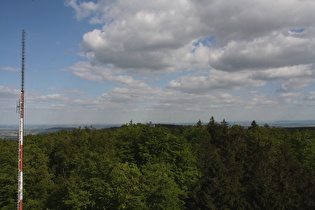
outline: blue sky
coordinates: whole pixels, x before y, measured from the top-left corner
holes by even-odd
[[[168,1],[164,0],[151,1],[141,0],[96,0],[92,1],[62,0],[1,0],[0,8],[0,124],[17,124],[18,116],[15,111],[16,102],[19,98],[21,59],[21,30],[26,29],[26,75],[25,79],[26,109],[26,124],[65,124],[126,123],[130,121],[145,123],[150,121],[158,123],[167,122],[181,123],[202,121],[207,123],[212,115],[217,120],[237,121],[312,120],[315,113],[315,23],[315,2],[294,0],[264,1],[238,0],[234,1],[224,0],[201,1],[185,0]]]

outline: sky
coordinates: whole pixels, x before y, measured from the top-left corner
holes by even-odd
[[[110,124],[134,122],[145,123],[187,123],[201,121],[207,123],[212,115],[216,121],[246,121],[313,120],[315,115],[315,1],[311,0],[197,0],[158,0],[152,1],[142,0],[0,0],[0,124],[18,124],[18,116],[16,107],[21,87],[21,66],[22,30],[26,29],[25,62],[25,124]]]

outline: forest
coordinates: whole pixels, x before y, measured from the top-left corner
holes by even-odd
[[[315,131],[310,129],[300,130],[289,130],[282,128],[270,127],[266,124],[260,127],[254,120],[249,128],[238,125],[229,125],[227,121],[216,122],[213,117],[206,123],[199,122],[190,126],[170,126],[129,123],[117,128],[105,129],[97,129],[90,127],[79,128],[38,135],[27,135],[24,140],[24,209],[33,209],[141,209],[145,210],[210,209],[315,209]],[[0,209],[17,209],[17,173],[18,141],[0,139]]]

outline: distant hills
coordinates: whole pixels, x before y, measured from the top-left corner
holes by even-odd
[[[263,126],[266,124],[267,124],[271,127],[315,127],[315,120],[311,120],[295,121],[284,120],[280,121],[256,121],[256,122],[259,126]],[[235,121],[231,122],[227,122],[231,125],[237,124],[246,127],[250,126],[251,122],[238,121]]]
[[[91,124],[87,125],[81,124],[69,124],[65,125],[59,124],[44,124],[40,125],[25,125],[25,135],[34,134],[32,135],[38,134],[42,134],[60,131],[60,130],[64,129],[68,130],[72,130],[79,127],[92,127],[96,129],[108,128],[115,127],[119,127],[123,124]],[[315,120],[305,120],[303,121],[273,121],[261,122],[257,121],[257,125],[263,126],[267,124],[271,127],[281,127],[289,129],[306,129],[315,128]],[[0,138],[13,139],[18,139],[18,125],[0,125]],[[249,121],[234,121],[230,122],[227,122],[231,125],[240,125],[246,127],[250,126],[251,122]],[[184,125],[195,125],[196,122],[192,123],[157,123],[163,125],[172,125],[177,126]],[[205,121],[204,124],[208,124]]]
[[[49,124],[51,125],[46,125],[42,124],[44,125],[26,125],[24,129],[25,131],[25,135],[28,135],[32,134],[34,135],[38,134],[42,134],[54,132],[57,132],[63,129],[68,130],[72,130],[76,128],[88,126],[86,127],[92,127],[96,129],[108,128],[113,127],[118,127],[122,125],[120,124],[102,124],[85,125],[81,124],[65,125],[55,125]],[[18,139],[18,133],[19,129],[18,125],[0,125],[0,138],[13,139]]]

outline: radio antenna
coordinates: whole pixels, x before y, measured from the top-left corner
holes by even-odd
[[[24,128],[24,81],[25,61],[25,31],[23,28],[22,35],[22,58],[21,79],[21,88],[19,106],[18,104],[20,118],[19,116],[19,140],[18,169],[18,202],[17,209],[19,210],[23,210],[23,156],[24,150],[23,146]]]

